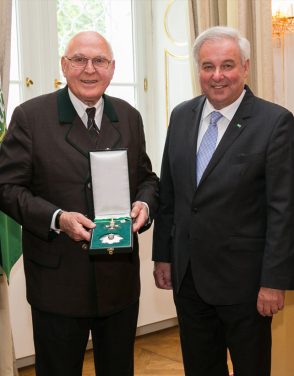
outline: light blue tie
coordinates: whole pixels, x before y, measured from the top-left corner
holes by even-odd
[[[202,139],[198,150],[197,157],[197,185],[198,185],[205,170],[213,154],[216,147],[217,138],[218,136],[218,132],[217,123],[222,116],[220,112],[214,110],[211,114],[210,121],[209,125]]]

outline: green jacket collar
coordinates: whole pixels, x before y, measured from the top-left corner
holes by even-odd
[[[65,88],[59,90],[57,94],[57,102],[59,119],[60,123],[72,123],[77,114],[68,94],[68,86],[63,87]],[[109,96],[103,94],[104,104],[104,114],[108,117],[111,122],[118,122],[119,120],[116,112],[112,104]]]

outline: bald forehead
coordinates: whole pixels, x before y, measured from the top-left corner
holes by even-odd
[[[87,47],[91,47],[95,48],[96,47],[103,51],[105,55],[112,59],[113,55],[111,47],[107,40],[101,35],[98,33],[93,31],[89,31],[87,32],[81,32],[77,34],[69,41],[65,51],[65,55],[74,54],[78,53],[81,47],[82,48]]]

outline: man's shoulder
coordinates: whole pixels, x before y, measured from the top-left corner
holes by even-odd
[[[288,109],[276,103],[264,99],[260,97],[255,97],[256,105],[263,109],[275,112],[277,113],[290,112]]]
[[[184,101],[175,106],[174,110],[177,111],[192,109],[196,107],[200,104],[204,103],[204,102],[206,98],[204,95],[201,95],[185,101]]]
[[[112,106],[117,110],[121,109],[126,110],[138,112],[138,111],[135,107],[125,100],[117,97],[111,96],[107,94],[104,94],[104,98],[105,104],[111,105]]]
[[[58,91],[50,93],[44,94],[43,94],[39,96],[32,98],[20,104],[20,107],[27,109],[33,109],[37,107],[38,108],[43,107],[41,106],[47,107],[51,104],[57,103],[56,100]]]
[[[254,107],[254,111],[260,111],[264,112],[265,115],[268,116],[273,113],[277,114],[284,113],[289,113],[290,111],[286,108],[278,104],[260,97],[256,96],[249,90],[243,100],[245,103],[248,99],[253,101]]]
[[[113,122],[122,121],[120,122],[136,123],[141,117],[140,112],[128,102],[122,99],[104,94],[103,96],[104,100],[104,112],[111,121]]]

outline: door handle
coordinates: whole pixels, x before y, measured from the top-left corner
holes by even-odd
[[[54,79],[54,88],[57,89],[58,89],[61,84],[62,86],[62,82],[57,79]]]
[[[25,82],[26,86],[29,87],[33,85],[34,84],[32,80],[28,77],[26,77]]]

